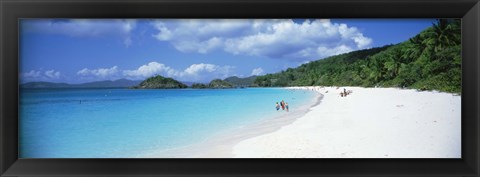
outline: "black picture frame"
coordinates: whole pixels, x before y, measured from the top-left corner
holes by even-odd
[[[124,0],[37,0],[0,0],[0,17],[1,21],[0,34],[0,138],[0,176],[479,176],[479,104],[480,12],[480,4],[478,0],[307,0],[160,0]],[[462,137],[462,159],[456,159],[18,159],[18,142],[17,138],[18,116],[18,22],[19,18],[462,18]]]

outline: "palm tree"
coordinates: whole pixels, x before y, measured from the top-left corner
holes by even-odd
[[[411,45],[410,45],[404,49],[406,49],[404,52],[402,57],[408,61],[406,62],[410,62],[419,57],[426,47],[426,43],[425,45],[424,40],[420,35],[418,35],[414,37],[409,39]]]
[[[382,71],[381,71],[383,67],[381,63],[379,62],[377,57],[373,57],[372,56],[371,61],[369,64],[368,71],[370,72],[369,74],[369,78],[372,82],[373,80],[373,84],[376,84],[381,80],[382,76]]]
[[[431,38],[429,39],[434,46],[434,52],[437,52],[449,46],[451,46],[458,45],[460,41],[456,39],[456,33],[459,33],[459,27],[458,22],[453,21],[446,19],[437,19],[437,23],[433,25],[433,29]]]

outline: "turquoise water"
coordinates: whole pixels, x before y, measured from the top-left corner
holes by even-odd
[[[251,124],[266,119],[285,114],[285,112],[275,110],[275,102],[283,100],[289,103],[290,110],[294,110],[306,104],[310,104],[315,95],[310,91],[294,91],[276,88],[250,88],[246,89],[219,89],[215,90],[205,89],[142,90],[122,89],[22,89],[20,93],[19,126],[19,158],[130,158],[150,152],[185,146],[205,140],[219,132]]]

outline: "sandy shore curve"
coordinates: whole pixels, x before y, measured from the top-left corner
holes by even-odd
[[[303,89],[314,89],[324,95],[322,103],[313,107],[303,116],[292,123],[284,126],[276,131],[243,140],[233,147],[233,155],[237,158],[461,158],[461,96],[452,94],[433,91],[426,91],[422,92],[408,89],[345,87],[345,88],[354,92],[346,97],[340,97],[339,93],[344,87],[339,88],[331,87],[303,87]]]

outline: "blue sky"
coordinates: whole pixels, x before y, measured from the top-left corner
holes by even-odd
[[[277,72],[292,67],[296,67],[304,63],[347,52],[398,43],[407,40],[432,25],[435,19],[282,19],[278,20],[268,19],[257,19],[253,20],[243,19],[232,20],[226,19],[184,19],[180,20],[168,19],[149,20],[99,19],[94,20],[78,19],[23,19],[20,23],[20,82],[40,81],[78,83],[125,78],[135,80],[141,80],[157,74],[182,81],[197,82],[207,82],[213,79],[234,76],[245,77]]]

